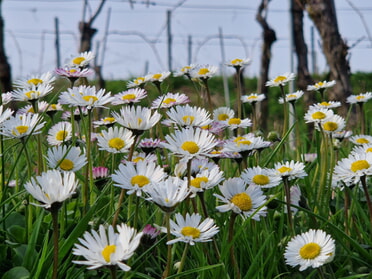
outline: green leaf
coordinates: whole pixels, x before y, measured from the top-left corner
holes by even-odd
[[[2,279],[26,279],[30,278],[29,275],[30,275],[28,270],[26,268],[19,266],[17,266],[6,272],[2,277]]]

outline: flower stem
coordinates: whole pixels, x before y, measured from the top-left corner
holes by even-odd
[[[210,91],[208,83],[208,79],[202,79],[206,89],[208,103],[210,115],[212,115],[213,112],[213,108],[211,98]]]
[[[235,212],[232,212],[231,217],[229,222],[228,239],[228,243],[231,244],[230,249],[230,257],[231,263],[234,268],[235,272],[235,274],[234,278],[239,279],[241,278],[241,273],[240,275],[239,267],[236,260],[234,250],[233,240],[234,232],[234,225],[237,215]]]
[[[116,274],[117,276],[117,272],[116,265],[113,265],[109,266],[111,277],[112,279],[116,279],[117,278]]]
[[[177,274],[180,274],[182,271],[185,263],[188,250],[189,246],[189,243],[186,243],[181,259],[180,265],[178,269]],[[178,279],[178,277],[176,278]]]
[[[292,216],[291,206],[291,202],[290,187],[289,182],[287,177],[283,177],[284,190],[286,198],[286,203],[288,222],[288,226],[290,230],[291,234],[291,236],[294,236],[294,230]]]
[[[53,279],[57,279],[58,271],[58,255],[59,251],[58,238],[59,234],[58,233],[58,207],[55,207],[52,203],[51,213],[52,217],[53,229],[53,243],[54,247],[53,254],[53,273],[52,277]]]
[[[366,175],[364,175],[360,177],[360,180],[365,194],[368,208],[369,212],[370,221],[371,233],[372,231],[372,206],[371,199],[369,194],[367,185],[366,180]]]
[[[171,265],[172,259],[172,245],[167,245],[167,260],[166,267],[163,273],[162,278],[165,278],[169,276],[170,274]],[[166,212],[165,216],[166,220],[167,236],[167,241],[170,241],[171,239],[170,226],[170,213],[168,212]]]

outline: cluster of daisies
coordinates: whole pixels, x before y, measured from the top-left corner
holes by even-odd
[[[219,107],[211,111],[199,106],[191,106],[189,97],[182,93],[164,92],[147,107],[140,106],[140,101],[149,98],[144,85],[152,84],[161,91],[161,84],[172,74],[168,71],[136,78],[127,84],[128,89],[115,95],[88,85],[73,86],[78,78],[87,78],[93,71],[88,67],[94,56],[90,51],[72,58],[66,66],[55,71],[55,75],[70,79],[71,87],[52,99],[59,102],[53,104],[40,100],[53,91],[56,76],[50,73],[30,77],[15,84],[17,89],[10,93],[3,94],[3,104],[13,101],[25,101],[29,104],[15,112],[0,106],[0,134],[7,138],[19,139],[24,143],[29,136],[39,134],[48,129],[46,139],[47,151],[45,155],[49,170],[43,172],[25,184],[25,189],[45,208],[51,210],[73,196],[82,182],[74,175],[85,166],[90,174],[87,179],[108,179],[126,195],[134,195],[156,205],[165,213],[173,216],[169,228],[159,229],[174,235],[173,239],[167,241],[168,246],[180,241],[193,245],[198,242],[210,242],[220,229],[205,208],[203,215],[196,212],[181,214],[178,206],[185,201],[192,200],[204,203],[204,192],[210,191],[217,200],[216,210],[220,212],[231,212],[246,219],[259,220],[267,215],[269,198],[268,189],[274,189],[285,183],[291,187],[283,200],[291,205],[282,211],[297,213],[301,196],[301,185],[294,183],[307,176],[304,162],[292,161],[273,162],[271,168],[259,166],[259,155],[266,150],[270,150],[274,143],[249,131],[255,119],[243,118],[228,107]],[[351,132],[345,130],[345,120],[333,111],[342,103],[324,100],[320,103],[310,106],[304,117],[306,123],[314,123],[316,129],[326,134],[332,139],[348,138],[357,144],[348,157],[338,162],[333,175],[334,185],[347,186],[358,183],[361,178],[372,174],[371,136],[363,135],[351,136]],[[100,225],[98,231],[86,232],[73,249],[73,254],[86,260],[74,260],[74,263],[88,265],[90,269],[106,266],[117,266],[126,272],[131,268],[125,263],[134,253],[145,235],[124,224],[114,226],[116,219],[111,226]],[[310,267],[316,268],[331,261],[335,254],[335,241],[322,230],[312,230],[293,237],[287,245],[284,256],[290,266],[300,265],[300,271]],[[205,82],[217,73],[217,67],[208,65],[189,65],[176,72],[174,76],[185,76],[192,81],[201,80]],[[238,175],[227,178],[219,163],[228,158],[239,166]],[[287,73],[267,82],[267,86],[284,86],[296,76],[291,73]],[[241,96],[241,102],[253,105],[264,100],[266,95],[253,93]],[[298,91],[284,95],[278,102],[293,104],[304,95],[304,91]],[[336,83],[324,81],[308,87],[308,91],[317,90],[324,96],[324,91]],[[347,98],[349,103],[363,103],[372,98],[371,92]],[[250,63],[250,59],[235,59],[226,64],[239,70]],[[120,156],[120,163],[111,170],[104,163],[111,155]],[[103,166],[95,166],[91,143],[100,151]],[[91,113],[98,108],[106,109],[96,114]],[[62,116],[58,120],[54,117],[59,110]],[[120,200],[117,210],[122,210]],[[100,115],[95,120],[93,115]],[[170,132],[164,135],[165,130]]]

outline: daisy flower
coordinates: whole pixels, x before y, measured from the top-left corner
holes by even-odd
[[[213,236],[219,232],[219,228],[214,224],[214,220],[210,218],[206,218],[205,220],[201,222],[201,215],[194,213],[191,216],[188,212],[184,218],[180,213],[175,214],[176,222],[170,219],[170,233],[176,237],[175,239],[171,240],[166,243],[167,245],[171,245],[177,242],[184,242],[194,246],[198,242],[206,242],[211,241]]]
[[[299,178],[303,178],[307,176],[307,174],[304,169],[305,165],[301,162],[296,162],[292,160],[291,161],[283,162],[279,162],[274,164],[274,168],[277,175],[282,178],[288,178],[288,180],[291,180]]]
[[[93,167],[92,170],[93,179],[103,179],[109,177],[109,169],[105,167],[100,166],[98,167]]]
[[[366,144],[359,146],[353,146],[355,147],[351,150],[351,154],[356,153],[368,153],[372,152],[372,143],[368,144]]]
[[[117,121],[121,125],[131,130],[135,133],[140,133],[151,128],[160,120],[161,116],[157,111],[152,111],[148,108],[139,106],[135,107],[134,106],[130,107],[129,106],[121,108],[120,113],[114,112],[113,111],[112,115]]]
[[[346,123],[344,118],[338,115],[332,115],[332,116],[326,119],[320,123],[321,124],[314,127],[318,130],[320,130],[320,126],[326,134],[331,134],[336,133],[342,131],[345,127]]]
[[[61,121],[63,122],[59,122],[54,125],[49,129],[47,138],[48,144],[53,146],[58,145],[65,143],[71,139],[72,135],[72,127],[71,123],[66,121]]]
[[[231,118],[229,119],[221,122],[224,126],[231,130],[234,130],[240,128],[244,128],[242,129],[252,126],[252,121],[248,118],[243,119],[237,118]]]
[[[184,129],[175,131],[175,133],[165,136],[165,140],[168,142],[162,143],[162,146],[168,149],[176,155],[181,157],[187,161],[193,158],[197,158],[202,156],[206,156],[217,144],[214,135],[205,130],[197,128],[188,128]]]
[[[146,77],[139,77],[135,78],[133,81],[129,81],[127,84],[127,87],[130,88],[139,87],[144,85],[146,81],[145,78]]]
[[[145,82],[161,83],[162,82],[171,75],[171,72],[167,71],[166,72],[162,72],[153,74],[149,74],[145,76]]]
[[[332,137],[340,140],[343,140],[347,138],[351,137],[352,133],[352,131],[343,130],[343,131],[336,132],[332,134],[334,136]]]
[[[299,271],[302,271],[310,267],[317,268],[323,265],[332,261],[335,255],[335,243],[333,239],[322,230],[314,230],[312,229],[307,232],[297,235],[290,240],[286,247],[284,255],[287,264],[293,267],[300,265]]]
[[[31,86],[23,88],[19,88],[17,89],[12,92],[12,100],[17,101],[32,101],[37,100],[49,94],[53,89],[53,87],[49,84],[43,84],[36,86],[32,84]]]
[[[301,199],[301,191],[299,186],[298,185],[294,185],[290,187],[290,197],[291,201],[290,204],[298,207]],[[291,210],[293,214],[296,214],[298,212],[298,208],[291,206]],[[284,206],[284,211],[287,215],[287,206]],[[286,203],[286,197],[285,195],[284,200]]]
[[[147,154],[148,154],[154,151],[158,148],[161,147],[161,143],[165,141],[159,140],[161,139],[144,138],[139,142],[138,147],[140,148]]]
[[[257,167],[249,168],[246,169],[242,172],[241,177],[245,182],[246,183],[251,186],[251,185],[256,186],[263,188],[271,188],[279,185],[282,181],[280,177],[279,177],[275,174],[275,170],[272,169],[262,168],[258,166]]]
[[[129,130],[122,127],[109,127],[107,131],[103,130],[100,134],[97,134],[97,143],[100,150],[105,150],[111,153],[123,153],[128,152],[134,141],[133,133]]]
[[[91,61],[95,58],[95,56],[91,51],[81,52],[78,56],[73,56],[70,60],[69,64],[67,65],[70,67],[84,68],[88,66]]]
[[[12,110],[8,108],[4,110],[4,109],[3,105],[0,105],[0,125],[5,121],[12,116],[13,112]]]
[[[267,97],[263,94],[252,93],[248,95],[244,95],[241,97],[241,101],[244,103],[254,103],[263,101],[263,100]]]
[[[216,168],[214,167],[218,167],[218,165],[212,161],[206,158],[195,158],[191,163],[191,173],[195,175],[206,170],[210,170]]]
[[[318,82],[313,85],[308,85],[307,87],[307,91],[318,91],[323,89],[323,90],[327,88],[333,87],[336,83],[336,81],[334,80],[332,81],[322,81]]]
[[[288,72],[281,75],[280,75],[269,81],[267,81],[265,85],[271,87],[284,86],[289,82],[295,79],[296,75],[293,73],[288,73]]]
[[[57,146],[48,149],[47,156],[46,158],[48,162],[48,166],[53,169],[57,169],[63,171],[68,171],[75,172],[81,169],[87,163],[86,156],[82,154],[80,148],[75,146],[69,147],[61,145]]]
[[[168,117],[168,123],[177,125],[183,127],[200,127],[208,125],[212,122],[209,112],[205,109],[200,107],[186,105],[184,106],[178,106],[170,108],[166,113]]]
[[[101,119],[96,121],[93,121],[93,124],[95,128],[102,126],[108,127],[112,127],[116,122],[116,119],[113,117],[105,117]]]
[[[93,76],[94,72],[92,69],[86,68],[72,67],[68,67],[67,65],[67,67],[55,69],[55,73],[60,76],[65,77],[71,80],[77,80],[78,78],[91,76],[92,74]]]
[[[8,119],[4,121],[1,128],[0,133],[9,138],[23,138],[29,135],[34,134],[38,134],[42,132],[41,130],[44,126],[46,122],[41,122],[41,117],[37,114],[17,114],[14,116],[12,116]]]
[[[251,64],[252,60],[249,58],[244,58],[242,59],[236,58],[234,59],[233,59],[227,62],[226,65],[232,67],[237,68],[241,68],[250,64]]]
[[[295,102],[303,96],[304,92],[301,90],[291,93],[286,94],[285,99],[286,97],[286,102]],[[279,103],[282,104],[284,104],[284,101],[282,97],[279,98]]]
[[[156,154],[147,154],[143,152],[136,152],[136,150],[133,154],[131,162],[132,161],[134,163],[138,163],[139,161],[156,162],[157,162],[158,158]],[[125,160],[122,161],[126,162]]]
[[[137,103],[141,100],[145,98],[147,95],[147,91],[143,89],[139,88],[130,88],[129,90],[123,91],[113,96],[114,100],[113,98],[112,105],[132,104]]]
[[[372,136],[368,135],[354,135],[356,136],[351,136],[349,139],[349,141],[356,145],[372,144]]]
[[[2,100],[2,104],[5,105],[11,102],[12,100],[12,92],[8,92],[6,93],[2,93],[1,96]]]
[[[113,185],[127,190],[127,194],[130,195],[134,193],[138,196],[142,195],[142,191],[146,191],[149,185],[154,183],[158,183],[166,177],[166,174],[163,169],[154,162],[144,161],[138,161],[137,163],[129,162],[119,165],[119,169],[112,175],[112,179],[115,184]]]
[[[350,95],[348,98],[347,96],[346,102],[352,104],[360,103],[364,103],[372,99],[372,92],[368,92],[364,93],[361,93],[357,95]]]
[[[219,107],[213,111],[213,120],[216,121],[220,122],[227,121],[232,118],[234,117],[235,113],[231,108],[225,107]]]
[[[147,197],[146,199],[154,203],[158,206],[165,212],[173,212],[177,205],[185,200],[191,193],[188,184],[187,180],[181,180],[180,178],[171,176],[167,178],[156,183],[151,184],[146,190]]]
[[[211,189],[220,183],[224,178],[224,174],[217,165],[213,167],[214,168],[204,170],[199,173],[195,176],[191,177],[190,184],[191,191],[194,193],[200,192],[204,192],[206,190]]]
[[[337,101],[325,101],[312,105],[316,108],[327,108],[327,109],[340,107],[341,106],[341,102]]]
[[[72,253],[75,255],[84,257],[86,260],[74,260],[73,263],[85,265],[89,266],[88,269],[95,269],[100,267],[116,265],[124,271],[129,271],[131,267],[123,263],[123,261],[131,257],[138,246],[143,233],[137,233],[135,229],[131,228],[124,224],[117,226],[118,233],[115,233],[113,227],[110,225],[107,232],[103,225],[99,225],[99,231],[91,230],[91,232],[85,232],[82,238],[78,238],[80,244],[75,243]]]
[[[78,87],[68,88],[67,91],[61,93],[59,99],[59,104],[66,104],[72,107],[78,106],[81,107],[86,107],[87,109],[91,109],[95,107],[102,107],[112,101],[113,97],[110,96],[110,92],[106,93],[105,89],[101,89],[97,91],[94,86],[88,86],[82,85]]]
[[[186,104],[190,102],[190,100],[188,96],[182,93],[171,93],[169,92],[164,95],[157,98],[153,101],[151,107],[152,109],[165,108],[169,108],[177,105],[181,105]]]
[[[251,152],[255,150],[259,150],[267,147],[271,145],[271,142],[265,141],[260,137],[256,137],[251,133],[248,134],[236,137],[233,138],[228,140],[224,143],[223,148],[221,152],[235,153],[236,152]]]
[[[38,206],[40,206],[49,209],[56,203],[57,205],[62,202],[69,198],[74,194],[78,184],[75,180],[75,174],[71,172],[61,172],[57,170],[50,170],[43,173],[39,176],[33,177],[24,186],[27,191],[38,201],[42,204]]]
[[[36,87],[44,85],[53,85],[51,84],[55,81],[55,77],[54,77],[51,72],[47,72],[40,75],[32,75],[24,79],[18,80],[14,82],[14,85],[15,87],[24,88],[24,89]]]
[[[209,65],[196,65],[190,72],[191,79],[192,78],[200,79],[202,80],[206,80],[212,77],[217,73],[218,69],[218,67],[217,66]]]
[[[175,77],[182,76],[188,76],[186,77],[190,78],[190,72],[195,66],[195,64],[190,64],[190,65],[182,67],[182,68],[173,73],[174,78]]]
[[[333,111],[327,108],[318,108],[314,106],[310,106],[304,117],[306,123],[320,123],[331,117],[334,114]]]
[[[259,221],[261,216],[266,216],[266,206],[264,206],[266,199],[259,187],[251,186],[247,187],[246,183],[241,178],[236,177],[225,180],[223,184],[219,186],[220,191],[223,195],[214,194],[219,200],[225,204],[216,207],[217,210],[221,212],[226,212],[231,210],[235,213],[242,216],[244,218],[251,218],[255,220]]]
[[[342,181],[349,185],[356,184],[360,181],[360,177],[364,176],[368,176],[372,175],[372,153],[370,152],[360,153],[352,152],[347,158],[343,158],[341,161],[337,162],[336,166],[335,166],[332,179],[335,181]]]

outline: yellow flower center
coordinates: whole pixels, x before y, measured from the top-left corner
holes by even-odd
[[[241,140],[237,142],[237,146],[239,146],[243,144],[244,145],[248,145],[252,144],[252,142],[248,140]]]
[[[56,133],[56,140],[60,141],[64,141],[68,135],[68,132],[63,130],[59,131]]]
[[[77,57],[73,59],[72,62],[77,65],[80,65],[83,61],[87,60],[83,57]]]
[[[285,81],[287,78],[288,77],[282,76],[277,76],[274,80],[275,83],[277,83]]]
[[[208,68],[201,68],[200,70],[199,68],[198,74],[201,75],[205,75],[209,73],[210,72]]]
[[[182,68],[181,71],[182,72],[186,72],[192,68],[190,66],[186,66]]]
[[[197,177],[191,180],[190,184],[192,184],[190,185],[196,188],[200,188],[200,186],[202,182],[206,183],[208,182],[208,178],[204,176],[202,177]]]
[[[69,171],[73,169],[74,168],[74,164],[71,160],[67,159],[63,159],[60,163],[59,166],[62,170],[67,171]]]
[[[235,138],[234,141],[235,143],[236,141],[236,143],[240,141],[245,140],[245,137],[239,136]]]
[[[288,97],[286,98],[294,98],[298,97],[294,94],[290,94],[286,96]]]
[[[163,102],[163,103],[168,104],[174,103],[177,101],[173,98],[166,98]]]
[[[230,120],[229,118],[228,124],[231,125],[237,125],[241,124],[241,119],[239,118],[231,118]]]
[[[256,175],[252,178],[252,180],[253,182],[258,185],[265,185],[269,183],[270,181],[268,176],[260,174]]]
[[[37,96],[34,97],[38,97],[40,94],[40,92],[36,91],[32,91],[34,90],[30,91],[29,91],[25,93],[25,96],[30,99],[31,99],[33,94]]]
[[[20,125],[20,126],[15,127],[15,128],[18,132],[18,133],[22,135],[23,134],[27,132],[29,127],[27,126]],[[13,135],[16,135],[15,131],[14,133],[13,131]]]
[[[142,187],[150,183],[150,181],[146,176],[142,175],[136,175],[131,178],[131,183],[134,187],[134,185],[139,185],[137,186]]]
[[[244,62],[243,61],[242,59],[235,59],[231,61],[231,64],[234,65]]]
[[[137,124],[140,125],[141,124],[143,120],[140,118],[137,119]]]
[[[50,111],[53,110],[57,110],[57,105],[56,104],[52,104],[50,105],[48,110]]]
[[[199,151],[199,147],[198,146],[195,142],[191,141],[185,141],[181,146],[182,149],[190,153],[190,154],[194,154],[198,152]]]
[[[34,109],[32,108],[34,107],[30,107],[28,110],[29,113],[35,113]]]
[[[84,101],[93,103],[97,101],[99,99],[95,96],[89,95],[84,96],[82,97]]]
[[[162,76],[162,74],[157,73],[159,74],[154,74],[152,77],[152,78],[157,80],[161,78]]]
[[[283,166],[281,167],[278,169],[277,169],[280,173],[284,173],[288,172],[292,170],[293,169],[285,166]]]
[[[194,116],[186,115],[187,116],[183,116],[182,119],[184,123],[188,124],[192,124],[195,118]]]
[[[253,99],[257,99],[258,97],[254,95],[250,96],[248,96],[248,99],[251,99],[249,100]]]
[[[143,83],[145,80],[145,78],[143,77],[138,77],[138,78],[134,80],[134,83],[138,85],[139,84]]]
[[[192,237],[194,239],[199,237],[200,235],[200,230],[197,228],[192,227],[188,226],[186,226],[181,229],[181,234],[185,236]]]
[[[103,122],[108,123],[113,123],[115,120],[115,118],[111,117],[107,117],[103,119]]]
[[[115,253],[116,249],[116,246],[114,245],[108,245],[101,251],[102,255],[105,260],[105,261],[109,263],[110,262],[111,254]]]
[[[247,211],[251,209],[252,207],[252,202],[251,198],[247,193],[243,192],[235,195],[231,198],[231,202],[235,205],[241,210],[243,211]]]
[[[358,100],[362,100],[366,97],[364,96],[360,95],[355,98]]]
[[[28,79],[27,83],[30,84],[36,85],[44,83],[43,82],[43,80],[36,78],[34,78],[29,80]]]
[[[123,96],[122,95],[122,100],[129,100],[130,101],[135,99],[136,97],[136,95],[134,94],[127,94]]]
[[[142,157],[137,157],[132,160],[132,161],[136,163],[140,162],[138,161],[142,161],[145,159]]]
[[[113,138],[108,141],[108,146],[111,148],[113,148],[117,150],[121,150],[125,145],[124,139],[123,141],[121,138],[117,137],[115,138]]]
[[[365,144],[369,143],[369,140],[365,138],[360,138],[356,139],[356,142],[360,144]]]
[[[339,125],[335,122],[329,121],[323,124],[323,129],[327,131],[333,131],[337,130],[338,126]]]
[[[326,116],[326,114],[322,112],[318,111],[312,114],[312,116],[313,119],[324,119]]]
[[[356,172],[360,170],[368,169],[370,167],[370,163],[369,165],[368,161],[364,160],[360,160],[353,162],[351,165],[350,169],[354,172]]]
[[[328,102],[323,101],[323,102],[320,103],[320,105],[324,106],[328,106],[332,105]]]
[[[78,71],[75,69],[70,69],[69,72],[72,73],[76,73]]]
[[[319,82],[315,84],[315,87],[319,88],[320,87],[324,85],[324,83],[323,82]]]
[[[303,247],[302,246],[299,252],[300,256],[304,259],[313,259],[317,257],[320,253],[321,251],[321,247],[316,243],[313,242],[305,244]]]
[[[366,148],[366,153],[371,152],[372,152],[372,147],[371,147],[367,149]]]
[[[218,115],[218,120],[220,121],[224,121],[228,119],[230,117],[226,114],[223,113]]]

